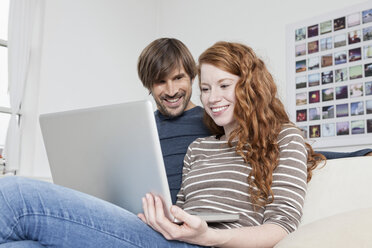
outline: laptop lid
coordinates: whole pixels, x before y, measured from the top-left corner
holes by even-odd
[[[161,196],[166,206],[168,216],[172,220],[169,210],[171,199],[159,140],[151,102],[146,101],[133,102],[75,110],[41,115],[40,120],[41,129],[54,183],[86,193],[105,200],[128,210],[136,214],[142,212],[142,198],[146,193],[151,192]]]

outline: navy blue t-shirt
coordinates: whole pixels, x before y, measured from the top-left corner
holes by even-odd
[[[202,122],[204,109],[198,106],[186,111],[180,116],[174,118],[170,118],[161,114],[158,110],[154,112],[161,146],[170,190],[173,204],[177,199],[177,194],[179,191],[182,180],[182,170],[184,157],[187,151],[188,146],[197,138],[209,136],[211,134]]]

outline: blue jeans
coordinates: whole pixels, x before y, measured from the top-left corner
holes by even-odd
[[[0,248],[7,247],[66,247],[70,248],[89,247],[126,247],[130,248],[145,247],[151,248],[158,247],[177,247],[192,248],[201,247],[181,242],[166,240],[163,236],[144,223],[135,215],[112,204],[85,194],[49,183],[14,176],[0,179]]]

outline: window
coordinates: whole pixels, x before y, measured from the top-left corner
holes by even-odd
[[[9,5],[9,0],[1,0],[0,3],[0,155],[5,143],[6,134],[10,117],[10,106],[8,90],[8,51],[7,47],[8,33],[8,27]]]

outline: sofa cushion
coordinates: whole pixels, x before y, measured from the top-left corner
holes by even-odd
[[[372,207],[372,199],[371,195],[372,189],[372,157],[354,157],[340,159],[328,160],[326,165],[315,170],[312,180],[309,182],[303,210],[303,214],[300,226],[326,217],[360,208],[365,208]]]
[[[372,217],[372,208],[365,208],[339,214],[316,221],[306,225],[302,226],[296,231],[290,234],[275,246],[275,248],[323,248],[335,247],[339,248],[362,247],[372,247],[372,227],[371,223]]]

